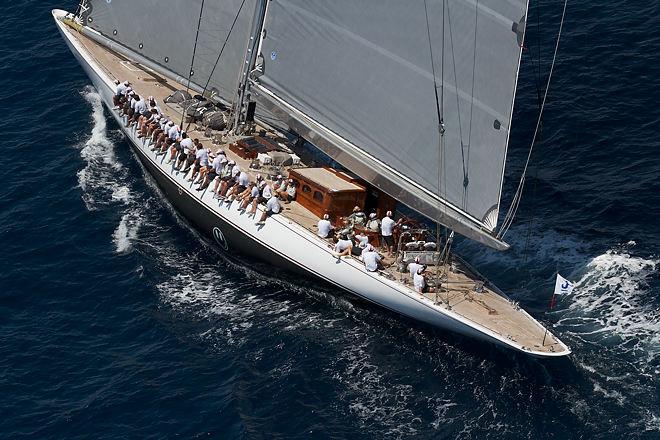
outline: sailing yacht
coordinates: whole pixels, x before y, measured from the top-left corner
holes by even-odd
[[[56,26],[129,141],[137,157],[158,184],[170,204],[222,250],[255,257],[292,272],[310,276],[406,317],[537,357],[562,357],[571,349],[450,249],[454,232],[493,248],[505,251],[508,247],[498,230],[501,192],[527,9],[527,0],[501,0],[484,4],[446,0],[410,2],[377,1],[267,0],[200,0],[188,1],[82,0],[74,13],[53,9]],[[219,201],[210,190],[197,190],[154,146],[150,138],[142,136],[113,105],[117,81],[128,81],[139,96],[154,96],[165,116],[186,126],[188,135],[215,149],[221,149],[251,177],[283,175],[297,182],[297,198],[260,225],[236,202]],[[359,258],[337,256],[332,242],[319,236],[316,224],[326,213],[342,229],[342,218],[355,206],[383,215],[404,206],[435,223],[436,229],[412,220],[399,224],[393,257],[384,256],[383,267],[370,272]],[[416,259],[427,265],[428,292],[414,288],[407,266]],[[223,112],[228,127],[217,131],[195,116],[200,107]],[[186,104],[165,102],[177,90],[196,94],[194,111]],[[376,247],[384,237],[357,226]],[[267,208],[259,206],[256,218]]]

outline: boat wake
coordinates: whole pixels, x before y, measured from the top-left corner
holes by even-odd
[[[108,132],[101,96],[89,85],[81,93],[92,109],[92,127],[90,136],[80,147],[80,155],[86,161],[86,166],[77,173],[79,185],[83,192],[82,198],[88,210],[93,211],[112,206],[121,206],[121,217],[112,237],[117,253],[124,253],[130,250],[133,242],[137,239],[139,229],[143,221],[143,212],[134,198],[128,184],[129,178],[128,173],[117,159],[115,152],[115,143],[123,137],[120,131]]]
[[[602,397],[616,407],[624,407],[637,413],[639,417],[638,421],[629,422],[630,426],[647,431],[660,431],[659,412],[647,404],[655,401],[656,379],[660,373],[660,312],[654,291],[657,287],[657,270],[660,258],[634,256],[634,241],[613,248],[589,260],[585,268],[573,275],[578,279],[572,295],[564,299],[559,305],[557,313],[559,317],[556,326],[574,347],[580,346],[574,352],[576,363],[583,371],[592,389],[592,394]],[[601,409],[582,401],[571,405],[576,415],[590,419]]]

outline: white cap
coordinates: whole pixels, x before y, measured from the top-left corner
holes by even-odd
[[[420,258],[419,257],[415,257],[415,263],[419,263],[420,262]]]
[[[366,244],[366,247],[365,245],[364,251],[372,251],[373,249],[372,245],[370,244]]]
[[[130,82],[127,80],[125,81],[124,82],[123,84],[126,86],[129,86]]]
[[[376,213],[371,213],[369,216],[369,218],[374,218],[376,217]]]
[[[128,92],[129,96],[134,96],[135,94],[135,92],[131,90]]]
[[[167,124],[169,126],[173,126],[174,124],[174,122],[170,120]]]
[[[116,79],[115,78],[114,83],[117,85],[121,84],[120,83],[120,81]]]
[[[329,215],[328,214],[324,214],[323,217],[323,219],[327,220],[329,219]]]
[[[278,174],[277,177],[277,179],[282,179],[282,175],[280,174]]]
[[[228,164],[229,163],[230,165],[234,165],[237,163],[233,160],[229,160]]]
[[[391,217],[392,215],[392,211],[387,211],[386,216]]]

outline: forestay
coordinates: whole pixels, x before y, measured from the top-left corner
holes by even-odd
[[[268,3],[262,51],[265,60],[262,74],[256,81],[263,100],[275,105],[299,125],[308,127],[315,138],[311,140],[346,167],[368,179],[411,207],[467,236],[497,248],[507,247],[490,236],[496,226],[527,5],[527,0],[427,0],[429,29],[423,1],[377,0],[273,0]],[[435,62],[436,81],[445,131],[441,146],[431,61],[431,51]]]
[[[236,93],[240,71],[246,51],[256,0],[245,1],[219,61],[213,70],[218,55],[243,1],[239,0],[101,0],[90,0],[86,3],[92,8],[83,15],[85,24],[113,40],[160,65],[164,68],[184,78],[189,76],[198,23],[199,32],[192,71],[191,81],[202,88],[209,81],[208,89],[215,88],[222,98],[232,102]]]

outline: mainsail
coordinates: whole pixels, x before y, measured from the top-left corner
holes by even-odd
[[[504,169],[528,0],[435,0],[403,2],[399,0],[273,0],[268,3],[261,48],[265,64],[253,87],[263,101],[279,116],[342,164],[421,213],[469,237],[499,249],[508,247],[491,235],[497,224]],[[439,93],[444,135],[440,134],[434,87],[433,69]],[[435,70],[431,65],[431,53],[435,63]]]
[[[191,82],[201,88],[208,84],[207,90],[215,90],[220,96],[229,101],[234,100],[239,82],[239,77],[250,35],[250,27],[255,10],[256,0],[111,0],[88,0],[83,3],[86,9],[82,15],[85,24],[105,36],[175,74],[187,79],[192,70]],[[225,40],[227,41],[220,59],[216,65],[217,58]],[[191,69],[193,50],[195,54]],[[234,29],[230,31],[236,18]]]

